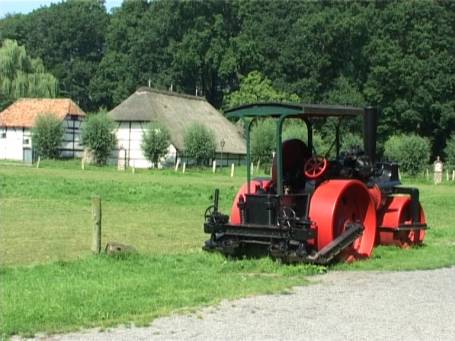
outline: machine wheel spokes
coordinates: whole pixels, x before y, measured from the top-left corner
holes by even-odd
[[[327,169],[328,163],[327,159],[322,156],[313,156],[305,162],[304,167],[304,173],[307,178],[312,179],[316,179],[320,177],[324,174]]]

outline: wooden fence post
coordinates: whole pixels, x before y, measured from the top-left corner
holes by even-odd
[[[452,173],[452,181],[455,181],[455,170],[453,170]]]
[[[93,196],[92,199],[92,209],[93,227],[92,246],[92,250],[95,254],[99,254],[101,251],[101,225],[102,217],[101,202],[101,198],[98,196]]]
[[[449,172],[447,168],[446,173],[446,179],[448,183],[449,180]]]
[[[182,173],[185,173],[186,169],[186,162],[184,162],[182,168]]]
[[[175,172],[177,172],[180,164],[180,158],[178,158],[175,166]]]
[[[36,163],[36,168],[39,168],[40,166],[40,156],[38,156],[37,165]]]
[[[215,173],[216,171],[216,160],[213,160],[212,167],[212,172]]]
[[[234,177],[235,168],[235,164],[233,162],[231,165],[231,177]]]

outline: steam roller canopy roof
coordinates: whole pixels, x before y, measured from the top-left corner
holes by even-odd
[[[244,105],[226,110],[225,113],[228,117],[235,117],[239,118],[250,117],[268,117],[293,116],[316,117],[339,116],[356,116],[364,114],[364,109],[356,107],[335,105],[311,104],[272,103],[255,103]]]

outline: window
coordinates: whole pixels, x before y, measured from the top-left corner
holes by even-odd
[[[0,138],[5,139],[6,137],[6,132],[2,132],[4,131],[0,132]]]
[[[25,138],[23,143],[25,144],[23,145],[29,146],[30,144],[30,139],[29,138]]]

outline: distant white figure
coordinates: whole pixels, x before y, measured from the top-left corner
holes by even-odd
[[[126,150],[122,147],[124,146],[120,146],[118,153],[117,165],[119,171],[125,171],[126,167]]]
[[[439,184],[442,183],[443,166],[443,162],[441,161],[439,156],[437,156],[437,158],[435,162],[434,163],[434,182],[435,184]]]

